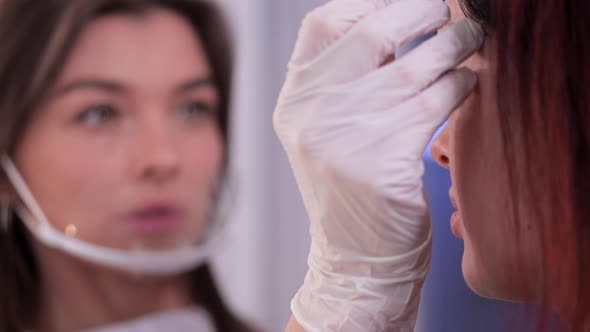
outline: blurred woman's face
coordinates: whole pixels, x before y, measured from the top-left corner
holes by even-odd
[[[538,233],[530,218],[514,218],[507,168],[504,161],[504,149],[495,100],[495,85],[492,55],[494,39],[488,39],[481,50],[462,64],[478,74],[479,86],[458,110],[452,115],[447,126],[432,145],[432,156],[443,166],[449,169],[453,183],[450,195],[457,211],[451,219],[451,227],[454,234],[464,240],[464,252],[462,264],[463,274],[468,285],[476,292],[483,296],[513,300],[531,300],[531,296],[535,296],[538,285],[534,280],[540,280],[539,258],[540,248],[536,240]],[[465,18],[457,0],[447,1],[451,9],[453,22]]]
[[[17,166],[52,225],[62,232],[96,244],[121,249],[137,248],[164,249],[199,240],[223,162],[224,146],[216,115],[219,101],[218,91],[211,79],[212,73],[201,41],[190,24],[178,15],[165,10],[153,10],[142,16],[119,14],[98,18],[86,28],[75,45],[50,93],[25,132],[15,151],[14,158]]]

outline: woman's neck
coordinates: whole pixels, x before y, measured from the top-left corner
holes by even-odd
[[[38,327],[43,331],[76,331],[124,321],[157,312],[191,306],[190,279],[188,275],[165,278],[157,278],[136,276],[87,263],[64,253],[35,244],[40,268],[42,291],[40,302],[41,307]]]

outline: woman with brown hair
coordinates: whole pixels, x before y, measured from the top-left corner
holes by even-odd
[[[96,329],[100,331],[251,331],[224,304],[206,260],[215,235],[219,217],[215,212],[220,202],[228,159],[228,124],[232,55],[226,28],[218,9],[208,0],[1,0],[0,7],[0,148],[3,173],[0,177],[0,331],[75,331]]]
[[[275,128],[287,152],[310,217],[312,243],[309,258],[309,273],[292,303],[293,316],[287,331],[410,331],[414,328],[421,287],[429,267],[431,235],[426,201],[422,193],[422,154],[435,130],[450,116],[449,124],[433,144],[432,153],[441,165],[450,169],[453,185],[450,195],[457,210],[450,223],[454,233],[465,241],[462,270],[469,287],[482,296],[522,302],[542,303],[546,316],[556,313],[571,331],[590,331],[590,212],[587,200],[590,194],[590,63],[590,1],[511,0],[400,0],[384,1],[334,0],[310,13],[303,23],[284,87],[275,112]],[[420,35],[438,31],[437,35],[406,54],[393,56],[403,45]],[[542,318],[538,329],[547,330],[547,322]]]

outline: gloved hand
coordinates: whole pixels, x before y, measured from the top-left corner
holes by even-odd
[[[395,0],[387,7],[374,0],[335,0],[311,12],[304,20],[274,116],[275,129],[288,155],[310,219],[311,247],[308,260],[309,270],[303,285],[292,301],[292,311],[299,324],[308,331],[412,331],[415,323],[421,287],[429,269],[431,245],[431,225],[422,182],[423,168],[422,155],[433,133],[468,95],[476,83],[476,76],[466,69],[453,69],[482,45],[483,33],[475,23],[466,20],[453,25],[399,59],[386,64],[388,58],[404,43],[442,27],[449,19],[448,7],[441,0]]]

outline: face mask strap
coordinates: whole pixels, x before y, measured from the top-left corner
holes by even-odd
[[[35,237],[49,247],[55,248],[79,258],[99,264],[135,273],[149,275],[173,275],[186,272],[203,263],[212,253],[223,237],[223,233],[217,228],[205,242],[198,245],[162,251],[126,251],[104,247],[85,242],[79,239],[63,234],[52,227],[12,161],[7,155],[0,157],[1,165],[23,201],[23,205],[16,206],[15,211],[28,229]]]

